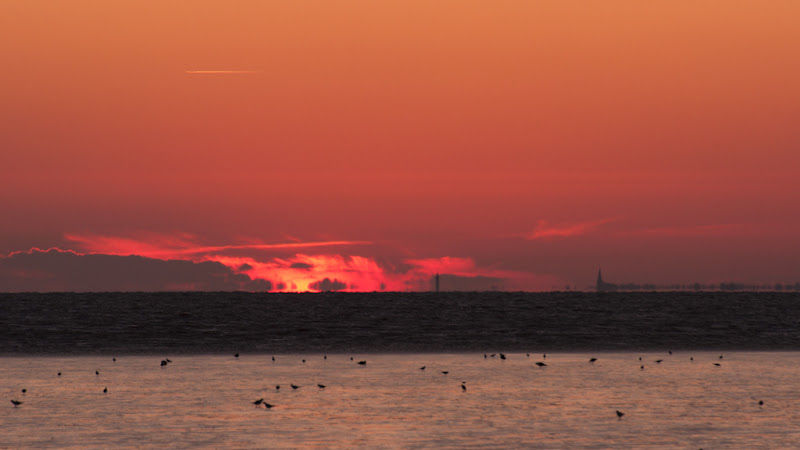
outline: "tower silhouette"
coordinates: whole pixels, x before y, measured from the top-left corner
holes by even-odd
[[[596,290],[599,292],[616,291],[619,287],[615,284],[605,282],[602,278],[602,273],[601,269],[598,269],[598,273],[596,285]]]
[[[435,277],[435,292],[439,292],[440,288],[440,277],[438,273],[437,273]]]

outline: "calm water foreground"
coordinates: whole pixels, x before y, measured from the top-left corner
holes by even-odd
[[[509,353],[506,360],[477,353],[445,354],[327,354],[274,355],[257,354],[229,355],[196,355],[118,356],[115,363],[111,356],[27,357],[0,357],[0,388],[5,406],[0,406],[1,447],[68,448],[171,447],[246,448],[327,447],[371,447],[688,448],[797,448],[800,444],[800,352],[723,352],[682,352],[656,352],[531,354]],[[260,398],[275,406],[269,410],[251,403]],[[159,365],[164,357],[173,361],[164,368]],[[25,402],[15,409],[10,399]],[[626,414],[618,420],[616,409]]]

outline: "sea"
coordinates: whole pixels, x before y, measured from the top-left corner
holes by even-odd
[[[0,394],[0,448],[707,448],[800,448],[800,296],[796,293],[753,292],[479,293],[357,293],[282,294],[177,292],[173,293],[100,293],[0,294]]]

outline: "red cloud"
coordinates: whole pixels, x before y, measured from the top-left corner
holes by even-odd
[[[277,243],[273,244],[257,243],[251,243],[235,245],[204,245],[198,242],[197,238],[190,234],[174,234],[140,233],[138,238],[129,238],[112,236],[67,234],[63,235],[66,240],[79,244],[82,248],[91,253],[96,253],[120,255],[136,255],[160,258],[174,258],[189,257],[193,255],[216,254],[236,250],[266,250],[323,247],[359,245],[369,245],[369,241],[334,241]]]
[[[188,234],[137,233],[134,237],[107,236],[86,234],[65,234],[65,240],[77,245],[81,253],[71,250],[65,250],[76,255],[102,255],[125,256],[134,255],[152,259],[155,265],[158,261],[175,260],[197,263],[220,263],[250,286],[270,286],[272,290],[296,292],[330,290],[361,291],[425,291],[433,289],[435,274],[442,275],[442,290],[483,290],[494,289],[517,290],[543,290],[564,284],[555,278],[526,272],[501,270],[478,266],[472,258],[452,257],[410,259],[379,263],[374,257],[333,253],[318,254],[290,253],[295,249],[326,248],[341,246],[364,245],[365,241],[296,242],[275,244],[253,243],[234,245],[205,245],[198,237]],[[33,249],[27,253],[43,251]]]
[[[549,225],[547,221],[543,220],[538,221],[537,226],[530,232],[524,235],[525,239],[532,240],[562,238],[584,235],[593,231],[598,227],[613,221],[615,219],[604,219],[599,220],[568,225]]]

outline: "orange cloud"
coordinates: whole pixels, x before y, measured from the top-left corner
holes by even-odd
[[[606,224],[616,219],[603,219],[599,220],[569,225],[550,225],[547,221],[543,220],[538,221],[537,225],[531,232],[524,234],[524,238],[528,240],[551,239],[573,237],[587,234],[593,231],[602,225]]]

